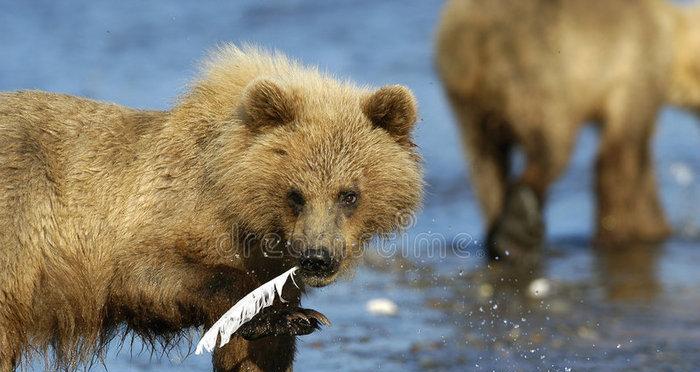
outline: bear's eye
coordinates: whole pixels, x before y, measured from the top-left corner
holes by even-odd
[[[341,203],[344,207],[351,208],[355,207],[358,201],[358,196],[357,192],[353,191],[343,191],[342,193],[341,191],[339,198]]]
[[[295,189],[293,189],[288,192],[287,197],[288,202],[293,211],[295,215],[299,215],[302,211],[305,204],[305,200],[301,192]]]

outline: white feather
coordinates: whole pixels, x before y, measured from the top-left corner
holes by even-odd
[[[298,267],[293,268],[255,289],[239,301],[218,320],[204,335],[198,344],[196,348],[195,354],[200,355],[205,350],[211,353],[216,346],[217,336],[221,336],[220,348],[229,342],[231,337],[237,330],[242,325],[250,320],[264,308],[272,305],[277,293],[282,302],[286,302],[282,297],[282,290],[288,278],[292,278],[294,285],[298,287],[292,276]]]

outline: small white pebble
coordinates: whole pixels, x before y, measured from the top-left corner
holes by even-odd
[[[551,290],[551,285],[549,280],[545,278],[539,278],[534,280],[529,284],[528,289],[528,293],[531,297],[536,298],[543,298],[548,296]]]
[[[384,316],[395,316],[398,312],[398,308],[396,304],[392,301],[388,299],[384,298],[376,298],[368,301],[366,305],[366,309],[370,314]]]
[[[693,171],[687,164],[678,162],[680,163],[675,163],[670,166],[670,172],[673,177],[678,184],[684,187],[686,187],[693,183],[694,179],[694,175]]]

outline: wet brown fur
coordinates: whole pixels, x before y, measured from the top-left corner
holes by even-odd
[[[0,94],[0,372],[10,371],[33,350],[53,350],[57,359],[53,367],[71,369],[92,361],[123,324],[148,341],[169,341],[191,327],[208,326],[247,292],[296,264],[285,250],[282,257],[264,257],[260,240],[263,234],[280,233],[284,240],[296,234],[328,231],[330,225],[346,240],[340,273],[348,272],[364,242],[371,236],[398,229],[397,215],[412,213],[420,203],[422,187],[420,159],[409,139],[416,116],[415,100],[406,88],[395,86],[375,91],[340,82],[312,68],[303,67],[279,54],[229,46],[216,51],[205,65],[203,75],[169,112],[143,111],[71,96],[33,91]],[[237,337],[213,356],[217,370],[285,370],[292,367],[295,340],[293,336],[278,336],[250,342]],[[351,185],[361,191],[361,201],[351,214],[332,212],[338,189]],[[308,212],[296,217],[290,210],[285,196],[291,187],[303,190],[309,202]],[[285,292],[285,297],[298,304],[301,293]]]
[[[654,176],[651,143],[657,113],[663,104],[671,104],[700,113],[700,8],[682,8],[660,0],[449,0],[444,9],[437,37],[437,67],[462,131],[471,166],[471,179],[488,225],[492,225],[502,212],[506,193],[512,184],[524,184],[533,189],[543,203],[548,187],[567,165],[579,129],[587,120],[599,123],[601,135],[596,169],[597,217],[597,236],[600,241],[653,241],[664,237],[670,232],[659,201]],[[509,181],[511,151],[519,145],[526,157],[526,169],[518,179]]]

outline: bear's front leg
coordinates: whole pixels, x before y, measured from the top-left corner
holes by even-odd
[[[217,372],[232,372],[236,371],[255,372],[278,372],[291,371],[293,364],[295,352],[295,336],[288,336],[267,337],[253,341],[248,341],[238,336],[234,336],[227,344],[220,348],[215,349],[213,355],[213,370]]]
[[[265,309],[248,322],[240,327],[237,334],[249,341],[271,336],[289,335],[293,336],[306,335],[320,329],[321,325],[330,325],[329,319],[324,315],[314,310],[291,306],[286,306],[282,307],[270,307]]]
[[[310,334],[322,324],[328,324],[328,319],[320,313],[298,307],[300,294],[294,291],[295,287],[291,286],[284,289],[286,303],[276,301],[272,306],[265,308],[248,322],[241,326],[226,345],[214,349],[213,366],[215,371],[284,371],[291,370],[294,358],[296,335]],[[258,286],[259,281],[236,269],[224,267],[218,267],[199,271],[193,275],[191,280],[185,282],[194,284],[187,297],[195,299],[195,304],[201,307],[201,312],[205,315],[204,328],[208,329],[238,300]]]
[[[266,308],[248,322],[241,326],[229,343],[215,350],[213,359],[215,371],[291,371],[295,350],[295,337],[299,335],[306,335],[320,329],[321,325],[329,325],[330,322],[326,316],[314,310],[306,309],[291,305],[284,306],[274,306]]]

